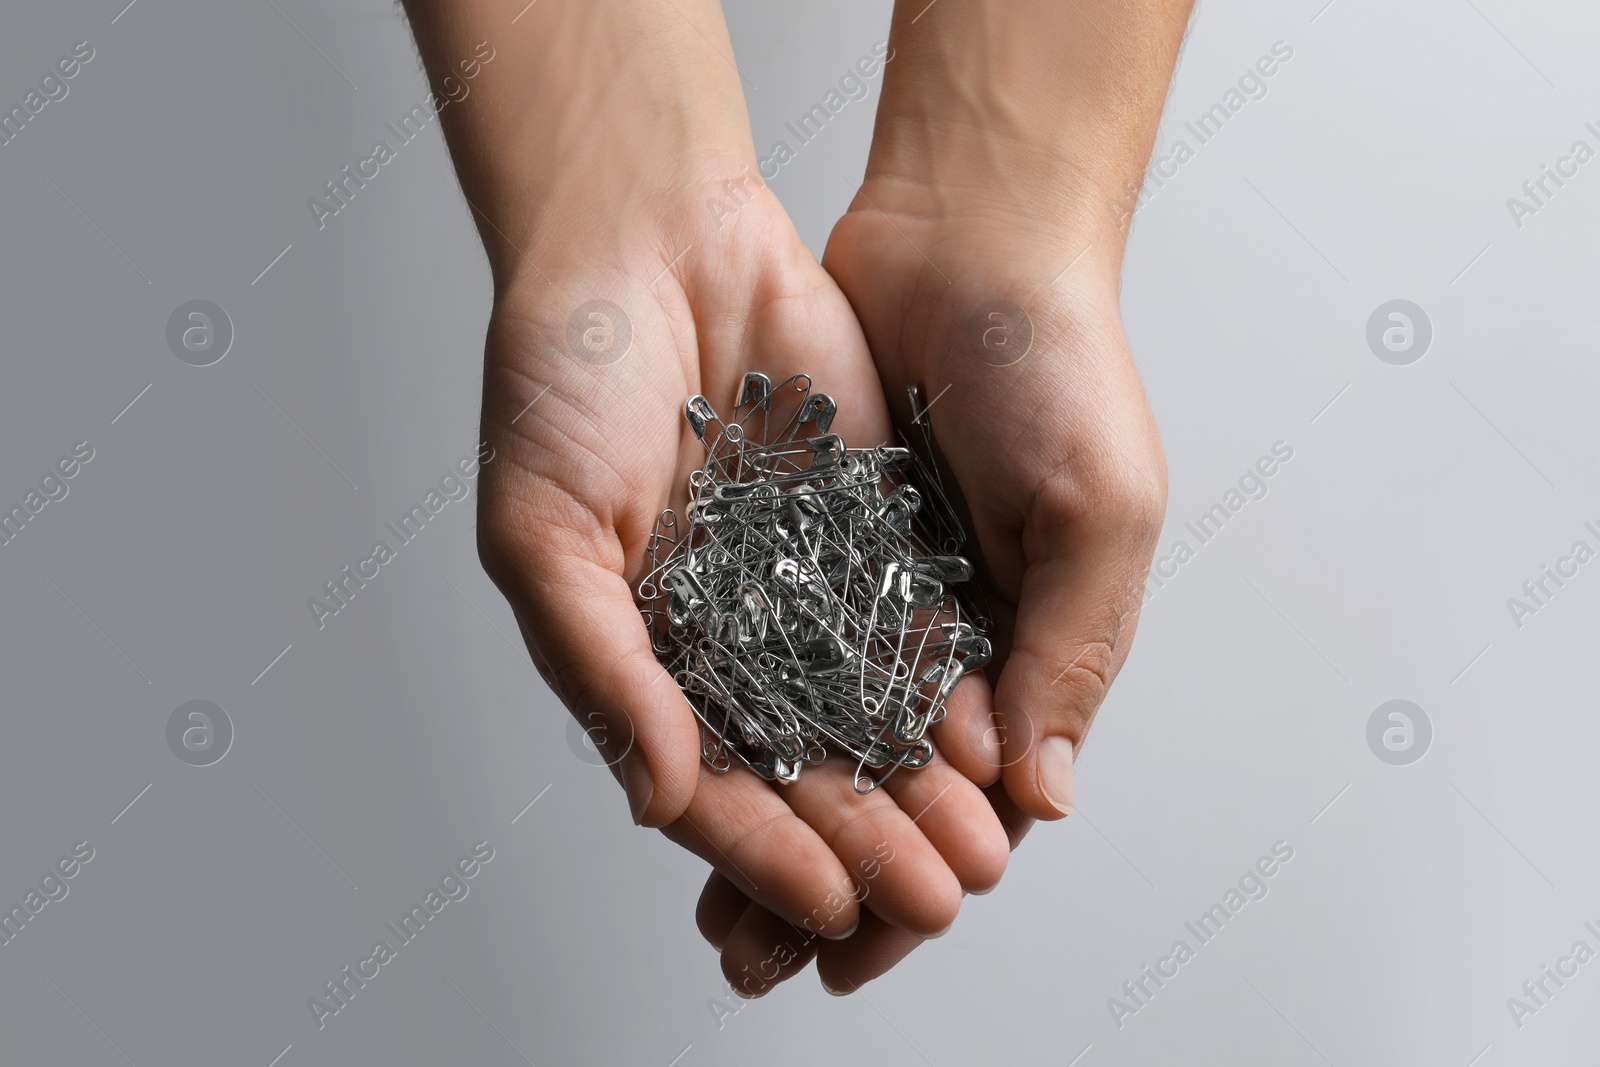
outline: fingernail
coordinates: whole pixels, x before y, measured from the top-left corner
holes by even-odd
[[[632,817],[636,825],[642,825],[642,819],[654,795],[654,787],[644,753],[635,746],[624,757],[621,763],[621,776],[628,800]]]
[[[1050,804],[1065,816],[1073,813],[1073,746],[1070,739],[1062,736],[1052,736],[1044,739],[1040,746],[1037,770],[1038,787]]]
[[[849,995],[854,990],[841,990],[833,988],[828,982],[826,978],[819,976],[822,987],[831,996],[841,997]]]

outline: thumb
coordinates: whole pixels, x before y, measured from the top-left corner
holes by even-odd
[[[694,793],[700,759],[700,730],[693,712],[678,686],[656,660],[647,629],[623,575],[598,561],[600,544],[579,550],[545,547],[517,552],[505,552],[495,536],[480,536],[480,552],[486,569],[510,601],[540,673],[579,722],[587,739],[622,782],[635,823],[658,828],[675,820],[685,811]],[[621,559],[621,545],[612,545],[616,558]],[[491,528],[480,523],[480,535]]]
[[[1059,819],[1073,812],[1074,761],[1093,718],[1128,654],[1141,602],[1142,584],[1159,524],[1135,523],[1140,529],[1108,529],[1105,523],[1044,523],[1045,528],[1066,532],[1043,546],[1031,545],[1030,561],[1022,577],[1013,642],[996,687],[995,709],[1002,740],[1002,779],[1007,793],[1022,812],[1037,819]],[[1024,530],[1024,541],[1037,540],[1037,531]]]

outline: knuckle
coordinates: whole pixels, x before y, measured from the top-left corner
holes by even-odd
[[[1163,478],[1159,482],[1135,468],[1118,471],[1104,479],[1097,494],[1100,498],[1098,510],[1116,524],[1136,534],[1152,537],[1158,534],[1165,518],[1167,496]]]
[[[1106,640],[1097,640],[1083,646],[1074,661],[1078,669],[1091,677],[1101,688],[1109,688],[1115,672],[1114,663],[1114,652],[1112,644]]]
[[[1074,705],[1089,713],[1100,704],[1108,691],[1116,673],[1114,649],[1110,641],[1096,640],[1081,646],[1074,657],[1057,676],[1055,684],[1066,688]]]
[[[515,562],[527,556],[532,547],[525,533],[527,525],[524,507],[504,493],[496,491],[492,484],[486,483],[479,495],[476,540],[479,559],[486,572],[503,590],[508,588],[507,580],[513,576]]]
[[[1150,463],[1127,458],[1105,463],[1080,453],[1061,462],[1041,479],[1034,502],[1035,517],[1048,527],[1081,520],[1098,530],[1153,544],[1165,521],[1167,497],[1165,475],[1160,462]]]
[[[516,552],[504,528],[485,519],[484,508],[480,507],[480,513],[476,534],[476,547],[480,565],[497,586],[506,589],[504,579],[510,572],[510,560]]]
[[[893,814],[889,809],[876,806],[863,805],[847,815],[823,835],[824,842],[836,852],[847,849],[853,849],[875,840],[887,840],[893,833],[896,827]]]

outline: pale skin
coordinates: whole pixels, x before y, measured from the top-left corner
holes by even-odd
[[[771,191],[750,181],[757,164],[731,44],[715,0],[588,0],[581,5],[501,0],[405,0],[425,63],[436,84],[483,41],[496,56],[442,122],[494,273],[495,301],[486,344],[483,436],[497,451],[481,476],[480,555],[513,607],[540,673],[585,725],[601,723],[635,822],[658,828],[714,867],[695,915],[737,991],[758,996],[816,959],[829,991],[851,992],[954,923],[964,893],[992,890],[1030,823],[1071,814],[1073,761],[1107,689],[1126,658],[1165,501],[1165,466],[1156,429],[1122,333],[1117,297],[1128,210],[1143,172],[1189,10],[1189,0],[955,0],[897,5],[867,178],[817,264]],[[844,759],[809,767],[795,783],[775,787],[742,768],[719,776],[700,762],[698,721],[653,655],[633,597],[658,513],[683,502],[685,479],[704,454],[680,415],[685,397],[698,392],[726,408],[747,369],[780,379],[803,371],[841,400],[836,428],[853,446],[885,442],[910,419],[905,383],[922,385],[936,439],[966,509],[996,622],[996,663],[956,689],[930,765],[859,797]],[[599,298],[624,309],[632,345],[614,362],[580,359],[567,344],[568,320],[580,305]],[[731,220],[707,209],[732,180],[746,201]],[[1033,339],[1019,359],[1002,343],[1025,332]],[[987,334],[994,306],[1021,310]]]

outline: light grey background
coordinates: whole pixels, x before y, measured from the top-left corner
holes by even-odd
[[[81,439],[95,457],[0,555],[5,743],[0,752],[0,903],[17,903],[60,855],[87,839],[95,857],[0,953],[0,1058],[15,1064],[683,1064],[1577,1064],[1597,1058],[1600,962],[1589,963],[1518,1029],[1506,1001],[1600,923],[1594,665],[1600,563],[1589,563],[1518,629],[1505,602],[1600,521],[1593,333],[1600,162],[1590,162],[1518,228],[1506,203],[1600,119],[1593,5],[1499,0],[1253,0],[1204,6],[1186,46],[1161,140],[1163,153],[1278,40],[1294,55],[1138,212],[1126,272],[1124,314],[1170,455],[1172,491],[1163,555],[1279,440],[1294,458],[1148,601],[1137,646],[1080,762],[1080,816],[1034,831],[994,895],[968,899],[956,927],[856,998],[833,1000],[808,975],[717,1025],[715,1003],[733,1004],[691,919],[704,865],[628,820],[621,790],[567,748],[566,716],[527,663],[508,610],[475,562],[472,502],[453,503],[320,633],[304,604],[474,447],[488,276],[434,124],[319,233],[305,203],[426,93],[407,31],[385,0],[98,0],[6,5],[0,17],[0,101],[9,109],[80,39],[96,56],[0,155],[0,502],[9,507]],[[728,13],[762,151],[887,32],[886,2],[732,3]],[[818,252],[862,170],[877,82],[773,183]],[[319,1032],[307,1003],[480,838],[496,850],[472,886]],[[1279,840],[1295,859],[1121,1029],[1107,1005]],[[167,350],[166,318],[191,298],[221,304],[237,333],[226,359],[197,369]],[[221,704],[236,730],[225,759],[188,766],[166,747],[167,717],[193,698]],[[1394,367],[1367,349],[1367,317],[1392,298],[1417,302],[1435,329],[1425,359]],[[1367,748],[1368,717],[1393,698],[1422,706],[1435,732],[1425,759],[1394,767]]]

